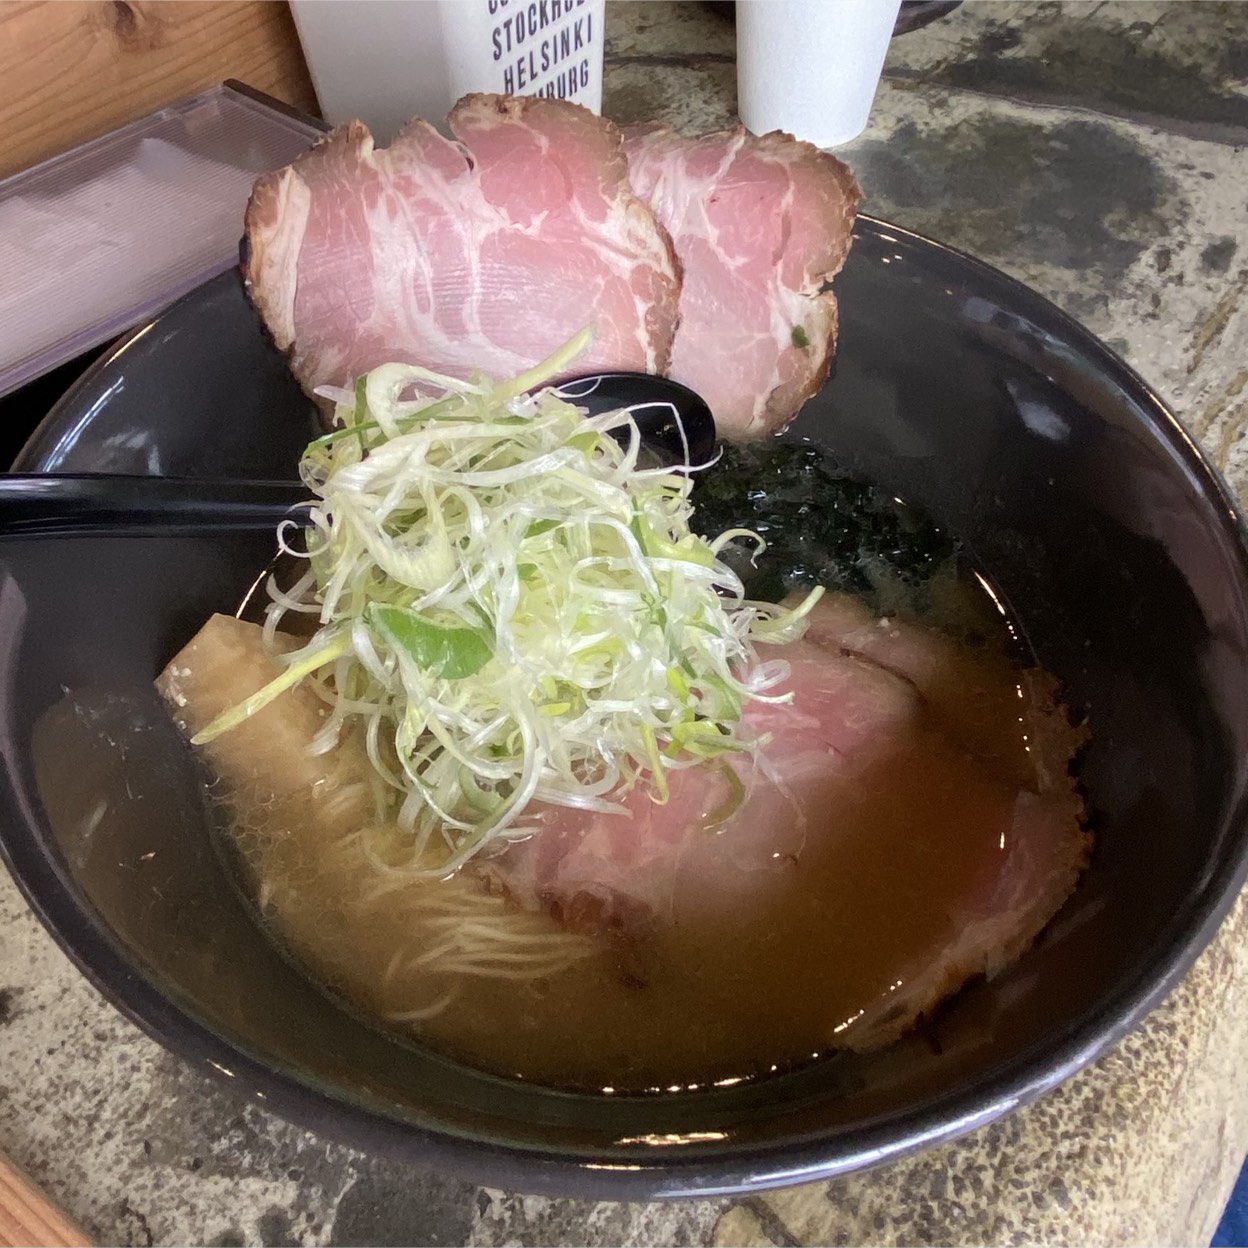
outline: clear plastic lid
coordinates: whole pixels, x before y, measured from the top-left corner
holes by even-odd
[[[246,204],[257,176],[288,163],[323,134],[318,124],[229,82],[169,107],[0,182],[0,395],[140,323],[204,281],[236,263]]]

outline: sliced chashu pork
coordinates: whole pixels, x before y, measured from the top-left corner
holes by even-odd
[[[305,389],[345,384],[377,364],[399,359],[463,377],[478,369],[496,377],[515,375],[551,352],[591,321],[598,340],[573,371],[612,369],[670,374],[704,394],[725,437],[759,437],[786,425],[827,376],[836,338],[836,302],[826,285],[846,260],[859,191],[850,171],[838,159],[780,133],[756,137],[740,130],[690,140],[656,127],[633,131],[624,158],[620,132],[609,122],[565,101],[479,95],[465,97],[450,114],[454,143],[417,118],[385,149],[377,150],[362,123],[344,125],[293,164],[258,180],[247,214],[247,282],[253,301]]]
[[[571,928],[604,932],[626,940],[645,936],[656,925],[728,914],[735,905],[757,906],[770,874],[786,874],[805,850],[819,794],[833,798],[842,785],[887,757],[891,744],[915,715],[915,691],[877,665],[798,641],[779,651],[790,664],[792,685],[802,691],[796,702],[775,707],[755,702],[746,713],[745,734],[772,738],[763,763],[749,757],[668,772],[668,800],[654,802],[648,788],[635,788],[624,800],[626,816],[546,806],[535,815],[541,831],[485,863],[485,875],[525,906],[546,908]],[[699,882],[696,891],[681,890],[679,878],[692,870]]]
[[[972,694],[944,676],[947,664],[967,678],[974,662],[928,629],[890,622],[870,645],[861,630],[876,627],[853,602],[833,598],[814,614],[809,638],[778,651],[792,663],[792,704],[747,708],[746,730],[767,738],[759,763],[745,759],[673,773],[666,806],[638,793],[628,798],[628,818],[548,809],[541,832],[482,865],[494,885],[524,907],[546,910],[574,930],[602,933],[633,949],[634,965],[644,966],[646,941],[664,926],[739,947],[741,973],[748,978],[754,943],[766,940],[792,910],[810,911],[811,899],[801,871],[843,881],[809,928],[810,957],[834,966],[827,975],[813,961],[784,973],[809,976],[810,992],[830,994],[823,1045],[874,1048],[898,1037],[972,976],[995,972],[1026,950],[1073,889],[1089,854],[1082,804],[1068,768],[1085,735],[1053,700],[1050,678],[1014,680],[987,664],[973,674]],[[1009,752],[974,750],[995,715],[998,730],[1022,710],[1031,727],[1033,763],[1024,779]],[[979,722],[969,734],[947,731],[972,697]],[[855,962],[852,973],[836,974],[839,960]]]
[[[741,129],[690,139],[663,127],[638,127],[626,133],[626,146],[633,186],[670,234],[683,270],[679,324],[669,374],[701,394],[710,405],[721,433],[735,439],[763,436],[783,428],[826,380],[837,340],[837,302],[828,285],[847,259],[860,190],[849,168],[834,156],[779,132],[756,137]]]
[[[591,321],[597,327],[597,342],[575,365],[578,373],[606,369],[665,372],[677,317],[678,277],[669,238],[631,188],[619,130],[582,108],[551,100],[473,94],[459,101],[449,117],[454,143],[417,118],[386,149],[376,149],[367,128],[357,121],[341,127],[291,165],[258,180],[247,211],[247,286],[258,310],[306,391],[326,383],[343,385],[383,362],[409,362],[464,378],[478,370],[498,378],[516,375],[551,353]]]

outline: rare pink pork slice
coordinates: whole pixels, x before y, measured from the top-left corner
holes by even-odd
[[[478,370],[498,378],[514,376],[548,355],[591,321],[598,339],[575,371],[601,368],[662,372],[668,367],[680,285],[669,239],[631,189],[619,130],[581,107],[555,100],[472,94],[458,103],[448,119],[458,142],[447,140],[421,119],[410,122],[387,149],[375,149],[369,130],[357,121],[341,127],[291,165],[257,181],[246,215],[248,291],[280,349],[292,351],[292,369],[308,392],[325,383],[343,385],[385,361],[411,362],[463,378]]]
[[[784,649],[799,696],[792,705],[752,704],[746,714],[745,734],[770,738],[764,759],[756,764],[751,756],[670,772],[667,803],[655,803],[647,790],[635,789],[626,799],[627,815],[589,813],[547,806],[536,816],[542,830],[486,862],[485,875],[526,908],[545,908],[570,928],[627,936],[644,935],[654,922],[672,923],[677,891],[683,891],[681,921],[716,915],[736,902],[755,907],[767,875],[785,876],[805,849],[810,814],[850,778],[869,770],[917,714],[915,691],[895,676],[857,658],[833,655],[800,641]],[[697,890],[680,890],[678,877],[691,871],[697,875]]]
[[[835,296],[825,287],[846,262],[860,191],[849,169],[837,158],[779,132],[756,137],[741,129],[689,140],[665,128],[642,127],[628,131],[626,145],[633,185],[671,235],[684,274],[670,375],[701,393],[711,407],[721,434],[736,439],[759,437],[782,429],[826,379],[836,342],[837,312]]]
[[[980,696],[995,703],[999,731],[1017,722],[1021,709],[1031,716],[1032,769],[1024,778],[1012,759],[975,750],[981,735],[947,731],[961,704],[938,671],[950,663],[965,677],[970,660],[938,635],[909,624],[880,628],[879,650],[862,635],[870,617],[851,601],[832,598],[816,609],[808,638],[774,652],[791,662],[791,704],[749,706],[745,727],[766,741],[758,763],[743,757],[672,773],[667,805],[631,795],[626,817],[547,809],[541,832],[481,865],[490,881],[524,908],[544,909],[569,928],[608,935],[625,953],[624,964],[644,982],[646,948],[674,929],[706,948],[734,948],[734,974],[800,976],[806,998],[826,998],[828,1014],[819,1043],[865,1050],[893,1040],[973,975],[993,973],[1024,952],[1073,889],[1090,851],[1080,798],[1068,771],[1085,734],[1052,699],[1050,684],[1037,682],[1034,703],[1018,701],[1032,686],[1013,675],[994,676],[989,666],[976,678]],[[811,949],[809,964],[771,967],[768,943],[794,940]]]

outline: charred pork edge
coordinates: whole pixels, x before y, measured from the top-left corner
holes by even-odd
[[[316,157],[322,149],[341,140],[372,147],[374,138],[362,121],[354,120],[338,126],[287,165],[260,177],[255,183],[245,211],[239,265],[247,297],[259,315],[267,336],[292,364],[297,351],[293,312],[298,286],[297,259],[303,242],[301,230],[291,275],[289,309],[280,308],[256,288],[253,278],[269,261],[271,250],[263,233],[270,225],[264,214],[279,211],[282,187],[290,177],[299,177],[299,166]],[[622,163],[622,180],[628,191],[628,209],[646,214],[672,268],[673,286],[669,333],[662,333],[661,310],[656,304],[646,312],[645,326],[655,352],[656,374],[666,376],[670,370],[672,346],[680,326],[680,295],[683,285],[683,267],[670,234],[646,201],[633,189],[624,147],[624,131],[609,119],[593,113],[614,148],[613,159]],[[570,102],[549,100],[539,97],[514,97],[473,92],[457,101],[447,119],[453,121],[456,112],[478,100],[490,102],[500,116],[520,116],[535,105],[582,108]],[[471,168],[476,166],[469,149],[455,136]],[[417,122],[429,123],[420,118],[409,119],[403,130]],[[290,332],[279,335],[275,325],[284,329],[288,323]],[[328,423],[331,414],[322,407],[322,415]]]

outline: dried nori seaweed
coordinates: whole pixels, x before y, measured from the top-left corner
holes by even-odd
[[[925,514],[842,470],[824,449],[807,441],[771,441],[723,445],[721,460],[694,480],[692,528],[710,538],[730,528],[749,528],[768,542],[768,548],[752,562],[753,543],[735,543],[723,556],[745,581],[750,597],[778,601],[790,592],[817,584],[873,598],[883,582],[917,588],[950,563],[957,550],[952,538]]]

